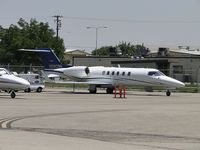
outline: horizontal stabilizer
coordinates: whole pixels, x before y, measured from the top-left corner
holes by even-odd
[[[17,49],[20,51],[33,52],[46,52],[50,53],[50,51],[48,50],[42,49],[44,50],[40,49],[42,50],[36,49]]]

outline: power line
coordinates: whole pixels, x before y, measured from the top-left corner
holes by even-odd
[[[1,19],[6,19],[23,18],[27,18],[27,19],[31,18],[35,18],[35,19],[39,18],[46,19],[50,17],[54,17],[55,19],[56,24],[57,22],[57,21],[61,23],[61,19],[59,18],[62,18],[70,20],[75,20],[92,21],[98,21],[111,22],[128,23],[155,23],[166,24],[164,23],[175,24],[173,23],[178,24],[200,24],[200,20],[193,19],[189,20],[181,19],[174,20],[176,19],[171,20],[169,19],[167,20],[163,19],[154,19],[156,20],[150,19],[129,19],[111,18],[103,18],[87,17],[69,16],[64,16],[56,15],[54,16],[14,16],[10,17],[4,16],[0,16]]]
[[[189,23],[194,24],[192,23],[199,24],[200,22],[200,20],[179,20],[181,19],[177,20],[179,19],[175,20],[157,20],[143,19],[145,20],[139,19],[121,19],[101,18],[84,17],[78,17],[68,16],[64,16],[65,19],[77,20],[96,21],[113,22],[129,23],[182,23],[186,24]]]

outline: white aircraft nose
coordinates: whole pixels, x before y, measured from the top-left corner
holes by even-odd
[[[26,80],[21,78],[17,78],[18,82],[22,83],[21,84],[21,88],[24,89],[30,88],[30,83]]]
[[[176,80],[177,87],[184,87],[185,85],[183,82]]]
[[[30,87],[30,83],[26,80],[22,83],[24,84],[25,88],[29,88]]]
[[[182,82],[177,80],[170,77],[164,76],[161,78],[164,82],[162,83],[166,84],[166,86],[174,88],[180,87],[184,87],[186,85]]]
[[[171,86],[173,86],[177,88],[180,87],[184,87],[186,85],[184,83],[175,79],[171,78],[170,81]]]

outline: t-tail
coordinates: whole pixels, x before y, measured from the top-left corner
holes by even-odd
[[[20,51],[35,52],[39,53],[40,57],[42,62],[45,67],[45,69],[51,69],[60,68],[64,68],[71,67],[71,65],[65,65],[61,63],[59,59],[54,52],[55,51],[49,48],[39,48],[37,49],[20,49]]]

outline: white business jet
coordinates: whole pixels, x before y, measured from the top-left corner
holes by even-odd
[[[59,68],[52,70],[45,70],[45,74],[46,73],[50,75],[55,74],[61,75],[59,76],[65,77],[65,76],[76,82],[66,82],[64,83],[74,84],[72,83],[79,84],[89,84],[90,88],[89,89],[90,93],[96,93],[97,89],[95,88],[100,87],[107,88],[107,93],[113,93],[113,89],[116,87],[121,87],[131,85],[141,86],[148,87],[159,87],[167,89],[166,94],[168,96],[172,95],[171,94],[170,90],[185,86],[185,84],[177,80],[167,76],[163,74],[163,73],[156,69],[138,68],[126,68],[110,67],[94,66],[96,67],[79,66],[75,66],[73,67],[63,68]]]
[[[15,91],[22,90],[24,90],[30,87],[30,83],[26,80],[19,77],[17,77],[4,68],[0,68],[0,90],[4,91],[8,91],[10,94],[11,98],[15,98],[16,94],[15,95]]]
[[[148,87],[161,87],[166,89],[166,95],[169,96],[171,95],[170,89],[176,89],[177,87],[181,87],[185,86],[185,84],[177,80],[167,76],[163,74],[163,73],[156,69],[138,68],[129,68],[111,67],[107,67],[97,66],[93,67],[81,66],[70,66],[72,67],[67,66],[67,67],[62,65],[52,49],[21,49],[19,50],[24,51],[39,52],[42,59],[44,65],[46,69],[44,71],[48,77],[56,75],[58,75],[62,77],[67,77],[74,81],[66,82],[64,83],[69,84],[88,84],[90,85],[89,89],[90,93],[96,93],[97,91],[97,87],[107,88],[107,93],[112,93],[116,86],[117,87],[124,87],[128,85],[132,85]],[[58,68],[54,69],[48,69],[52,66],[58,66]]]

